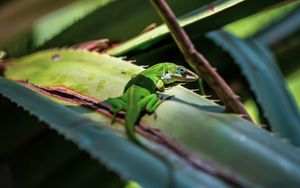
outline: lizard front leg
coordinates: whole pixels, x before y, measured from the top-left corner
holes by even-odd
[[[165,84],[164,83],[161,79],[156,82],[156,86],[157,90],[161,91],[162,92],[163,92],[165,88]]]
[[[178,85],[176,84],[171,84],[166,87],[166,86],[163,81],[163,79],[162,81],[161,79],[156,82],[156,87],[158,91],[163,92],[164,90],[168,90],[172,88],[172,87]]]

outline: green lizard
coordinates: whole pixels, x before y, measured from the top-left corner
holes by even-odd
[[[156,109],[160,103],[158,95],[158,91],[164,91],[165,88],[171,87],[179,83],[182,83],[195,81],[199,78],[196,74],[182,66],[176,65],[172,63],[159,63],[143,71],[132,78],[127,84],[124,89],[122,96],[114,98],[109,98],[106,102],[110,104],[112,107],[111,111],[115,114],[124,109],[126,113],[125,118],[125,125],[126,133],[129,139],[137,144],[141,145],[136,136],[134,130],[135,125],[137,122],[142,112],[145,111],[149,113],[153,113]]]

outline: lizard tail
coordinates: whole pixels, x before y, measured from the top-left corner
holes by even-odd
[[[126,133],[129,139],[130,140],[134,142],[139,145],[141,145],[141,144],[138,138],[135,133],[135,125],[138,119],[140,114],[140,110],[134,109],[136,110],[130,110],[126,112],[125,121],[126,121],[125,126]]]

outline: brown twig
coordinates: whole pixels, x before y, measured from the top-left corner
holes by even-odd
[[[240,101],[238,96],[234,93],[221,76],[217,73],[215,68],[211,67],[211,66],[207,60],[202,54],[197,51],[188,35],[186,33],[179,25],[173,12],[165,0],[150,0],[163,21],[166,23],[175,41],[181,52],[184,56],[189,65],[195,69],[198,74],[202,77],[215,92],[225,105],[228,110],[235,113],[242,115],[246,119],[253,122],[251,118]]]
[[[91,51],[95,50],[98,51],[102,51],[110,46],[109,41],[108,39],[97,39],[99,40],[94,40],[88,41],[74,45],[71,47],[78,49],[83,49]]]

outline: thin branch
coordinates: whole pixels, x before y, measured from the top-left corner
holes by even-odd
[[[186,33],[179,25],[173,12],[165,0],[150,0],[163,21],[166,23],[175,41],[181,52],[190,66],[196,70],[197,74],[201,76],[215,92],[225,105],[228,110],[235,113],[242,115],[242,117],[252,122],[253,122],[251,118],[240,101],[240,97],[236,95],[223,79],[216,71],[216,69],[212,67],[203,55],[197,51],[188,35]]]
[[[97,39],[99,40],[94,40],[88,41],[74,45],[73,44],[72,48],[81,49],[83,49],[91,51],[97,50],[95,51],[102,51],[110,46],[109,40],[107,39]]]

